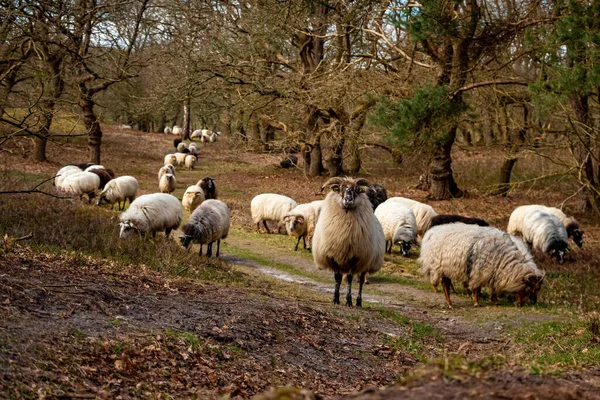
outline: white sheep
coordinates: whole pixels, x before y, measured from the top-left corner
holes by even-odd
[[[197,160],[197,157],[193,155],[189,154],[184,158],[184,164],[187,169],[192,170],[196,164]]]
[[[122,176],[109,181],[106,185],[104,189],[100,194],[97,201],[98,206],[104,203],[107,203],[112,205],[116,202],[121,210],[125,209],[126,201],[129,200],[130,205],[135,200],[139,186],[137,179],[131,176]],[[121,202],[123,202],[123,206],[121,207]]]
[[[202,245],[207,244],[207,256],[212,256],[212,245],[216,240],[217,244],[216,256],[219,256],[220,243],[221,239],[227,238],[230,226],[230,212],[228,206],[220,200],[210,199],[202,203],[192,214],[189,221],[182,228],[184,235],[180,236],[181,244],[188,249],[191,243],[196,243],[200,244],[199,255],[202,255]]]
[[[181,153],[185,152],[183,151],[188,148],[186,143],[182,142],[180,142],[177,146],[177,152]]]
[[[189,153],[193,155],[197,155],[198,153],[198,148],[196,143],[192,142],[193,143],[190,143],[188,147],[189,151]]]
[[[167,126],[166,126],[163,131],[165,135],[166,134],[171,134],[172,132],[172,131],[171,127]]]
[[[205,143],[210,141],[212,131],[211,131],[207,129],[202,129],[201,132],[200,140]]]
[[[182,128],[176,125],[172,127],[172,134],[175,135],[181,135],[182,133]]]
[[[187,188],[183,196],[182,201],[183,208],[189,211],[189,212],[193,212],[199,205],[205,201],[205,197],[203,192],[201,188],[196,185],[192,185]]]
[[[314,263],[320,268],[334,271],[335,285],[333,304],[339,304],[339,291],[343,275],[347,274],[348,287],[346,297],[346,306],[352,306],[351,284],[353,275],[359,274],[359,291],[356,301],[356,306],[362,306],[362,289],[366,274],[376,272],[382,267],[385,251],[385,239],[381,225],[373,213],[372,206],[365,192],[370,186],[368,180],[336,177],[327,181],[322,188],[328,187],[332,190],[325,198],[315,229],[312,248]]]
[[[417,224],[417,235],[422,237],[429,228],[431,223],[432,218],[436,216],[437,214],[434,209],[430,206],[426,204],[421,203],[411,199],[400,197],[392,197],[386,201],[394,201],[403,204],[407,206],[411,209],[415,216]]]
[[[176,179],[174,175],[169,173],[167,173],[162,176],[159,182],[159,191],[162,193],[169,193],[169,194],[175,191],[176,187]]]
[[[168,237],[171,231],[178,228],[182,219],[182,206],[178,199],[170,194],[156,193],[140,196],[130,204],[130,207],[120,215],[120,237],[125,238],[137,235],[145,236],[151,234],[155,237],[158,231],[165,231],[165,235]]]
[[[106,169],[103,165],[95,165],[95,164],[88,167],[83,171],[88,172],[92,172],[93,170]]]
[[[482,287],[486,286],[490,287],[493,299],[503,293],[515,294],[517,305],[521,305],[530,297],[535,301],[544,279],[544,272],[538,269],[531,255],[523,245],[518,243],[519,239],[493,227],[484,227],[459,223],[454,223],[432,227],[425,235],[421,244],[421,252],[418,261],[421,266],[420,271],[435,288],[441,283],[448,307],[452,308],[450,297],[450,290],[454,282],[460,282],[471,291],[474,305],[479,307],[479,297]]]
[[[87,195],[89,204],[95,196],[95,191],[100,187],[100,179],[97,174],[90,172],[79,172],[67,176],[58,187],[61,192],[68,196],[78,196],[82,200],[83,195]]]
[[[196,129],[198,130],[194,130],[190,136],[191,139],[194,139],[201,138],[202,134],[202,130]]]
[[[283,220],[285,222],[288,235],[293,236],[298,238],[294,251],[297,251],[300,239],[303,239],[304,249],[311,251],[312,245],[312,238],[314,233],[314,229],[319,215],[323,200],[318,200],[312,202],[298,205],[288,213],[285,216]],[[308,239],[308,248],[306,242]]]
[[[84,171],[80,168],[76,166],[72,165],[68,165],[66,166],[61,168],[55,175],[55,177],[53,181],[53,186],[60,188],[61,185],[63,180],[68,176],[77,173],[82,172]]]
[[[267,221],[275,221],[278,225],[278,232],[280,232],[280,227],[284,224],[283,220],[286,214],[296,207],[297,203],[289,197],[277,194],[268,193],[255,196],[251,202],[251,211],[253,223],[257,225],[257,233],[260,232],[260,222],[263,222],[263,224],[268,233],[271,233],[267,225]]]
[[[210,142],[217,142],[218,138],[218,137],[220,134],[220,132],[211,132],[209,139]]]
[[[391,254],[393,244],[399,244],[403,255],[408,257],[412,242],[416,242],[417,226],[415,216],[411,209],[407,206],[398,202],[392,201],[385,201],[376,208],[374,213],[382,226],[386,242],[386,251]]]
[[[579,224],[574,217],[569,217],[561,210],[557,208],[540,205],[527,205],[525,206],[520,206],[513,211],[513,215],[516,212],[513,223],[515,224],[519,224],[525,214],[537,210],[541,210],[546,211],[558,217],[565,227],[568,237],[572,238],[579,248],[583,246],[583,231],[580,230]]]
[[[569,251],[568,246],[568,237],[566,229],[558,217],[542,208],[538,207],[526,207],[516,208],[511,215],[508,223],[507,232],[512,235],[521,234],[526,243],[542,253],[546,253],[556,258],[560,262],[562,262],[565,254]]]
[[[158,176],[158,181],[160,182],[161,177],[165,174],[168,173],[175,175],[175,167],[171,164],[167,164],[165,165],[159,169]]]
[[[180,153],[178,152],[174,154],[176,159],[176,163],[174,165],[178,167],[184,166],[185,164],[185,159],[188,154],[186,153]]]
[[[167,154],[165,156],[163,165],[169,165],[177,166],[177,159],[175,155],[176,154]]]

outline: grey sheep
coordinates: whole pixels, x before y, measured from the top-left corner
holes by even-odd
[[[220,243],[221,239],[227,238],[230,226],[230,212],[228,207],[223,201],[212,199],[205,201],[196,208],[192,214],[189,221],[182,228],[183,234],[180,238],[182,246],[188,248],[192,243],[196,243],[200,244],[199,255],[202,255],[202,246],[207,244],[207,256],[212,256],[212,243],[217,242],[216,256],[219,256]]]

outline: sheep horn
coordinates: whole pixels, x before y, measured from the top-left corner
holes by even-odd
[[[371,184],[367,179],[364,178],[360,178],[356,180],[355,183],[358,186],[366,186],[372,189],[372,185]]]
[[[331,178],[323,184],[320,190],[321,192],[327,187],[333,184],[341,184],[346,179],[339,177],[335,177]]]

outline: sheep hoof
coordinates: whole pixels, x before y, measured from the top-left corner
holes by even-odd
[[[361,298],[357,298],[356,301],[356,306],[358,307],[362,307],[362,300]]]

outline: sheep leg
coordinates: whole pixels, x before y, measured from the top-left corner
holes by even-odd
[[[452,284],[450,279],[446,277],[443,277],[441,282],[443,289],[447,305],[448,305],[449,309],[452,309],[452,303],[450,299],[450,288]]]
[[[365,282],[366,272],[364,272],[360,274],[359,279],[359,290],[358,295],[356,299],[356,306],[358,307],[362,307],[362,291],[363,285]]]
[[[371,283],[369,281],[369,274],[367,273],[365,273],[365,282],[363,283],[367,284]]]
[[[260,222],[257,223],[256,232],[259,233],[260,233]]]
[[[305,250],[307,248],[306,244],[306,240],[305,236],[302,236],[303,242],[303,246]]]
[[[199,252],[199,256],[202,256],[202,245],[198,246],[200,247]]]
[[[212,255],[212,242],[207,245],[207,257],[213,256]]]
[[[472,298],[474,302],[474,306],[477,307],[479,307],[479,297],[481,293],[481,287],[476,287],[472,292]]]
[[[490,299],[494,304],[494,305],[498,305],[499,302],[498,297],[496,293],[492,293]]]
[[[298,239],[294,250],[296,251],[298,250],[299,242],[301,238],[302,237],[298,237]]]
[[[263,224],[268,233],[270,234],[271,232],[268,227],[267,222],[266,224],[266,220],[263,220]]]
[[[388,248],[388,241],[386,241],[386,250],[388,254],[391,254],[392,250],[393,243],[390,240],[389,243],[390,243]]]
[[[168,238],[172,230],[172,228],[168,228],[165,230],[165,234],[167,238]]]
[[[340,287],[343,276],[341,273],[337,272],[334,273],[335,284],[334,295],[333,304],[340,304]]]
[[[346,305],[347,307],[351,307],[353,306],[352,301],[352,295],[351,291],[353,275],[350,273],[348,274],[347,275],[347,288],[346,301]]]
[[[218,239],[217,242],[217,244],[216,257],[219,257],[220,243],[220,239]]]

